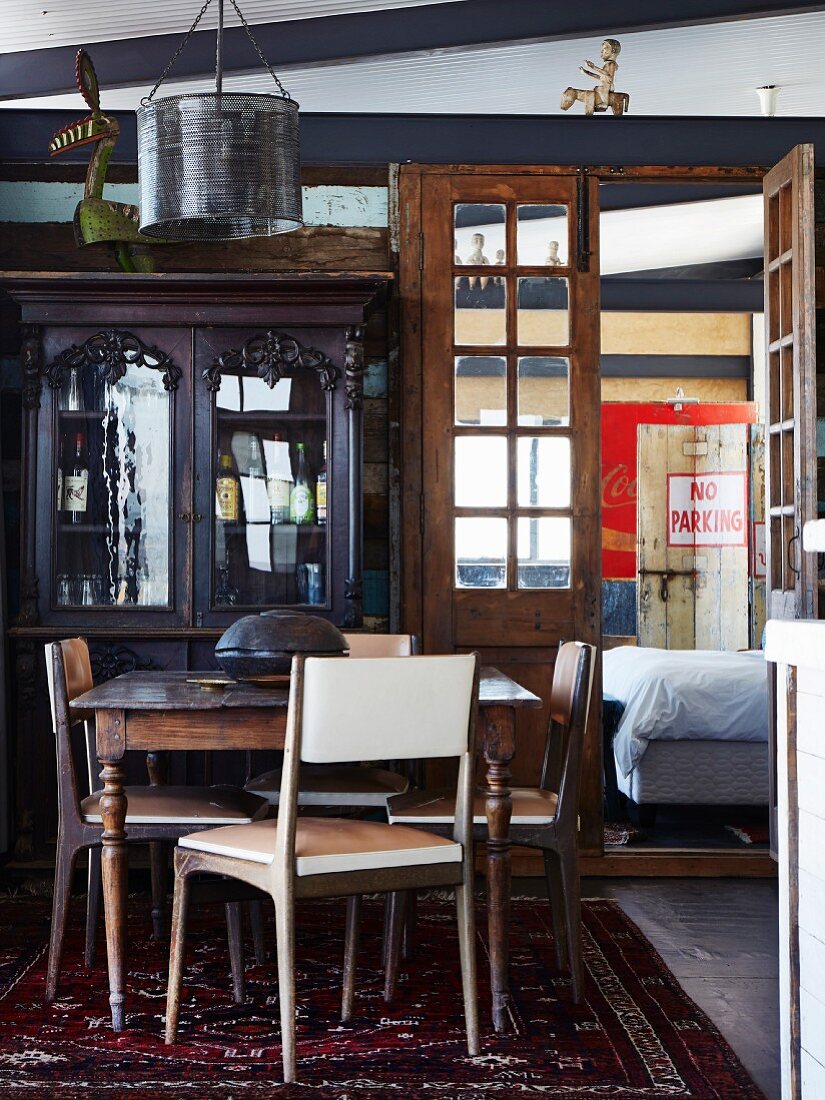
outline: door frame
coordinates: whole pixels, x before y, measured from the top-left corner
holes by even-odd
[[[391,453],[391,467],[398,474],[400,522],[397,528],[401,535],[396,567],[400,575],[398,616],[404,630],[420,634],[423,626],[423,520],[422,511],[423,457],[421,427],[423,419],[422,303],[423,237],[422,214],[422,184],[424,175],[471,173],[482,175],[511,175],[526,174],[559,175],[581,174],[593,189],[603,182],[630,180],[637,182],[723,182],[760,184],[770,168],[757,166],[703,167],[658,166],[484,165],[401,164],[397,179],[396,226],[391,227],[400,313],[399,335],[401,412],[402,424],[398,444]]]
[[[391,476],[398,487],[398,550],[393,564],[398,577],[399,606],[393,616],[403,630],[421,635],[424,621],[423,480],[423,357],[422,353],[423,317],[423,251],[422,184],[424,175],[470,173],[481,175],[510,175],[527,174],[560,175],[579,174],[585,181],[590,210],[598,210],[598,189],[601,183],[629,180],[636,182],[749,183],[760,184],[772,166],[684,166],[662,165],[621,166],[529,165],[458,165],[402,164],[397,175],[397,194],[390,202],[396,218],[391,226],[393,261],[398,286],[400,430],[391,440]],[[730,876],[775,877],[776,868],[768,853],[714,849],[688,849],[670,848],[644,852],[595,850],[590,846],[582,852],[581,874],[617,876]],[[513,873],[536,873],[529,858],[520,858],[518,848],[513,851]],[[588,765],[601,784],[602,754],[591,759]],[[598,247],[598,219],[591,226],[590,245]],[[583,791],[590,786],[584,776]]]

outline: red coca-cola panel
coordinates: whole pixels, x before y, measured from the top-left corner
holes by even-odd
[[[607,580],[636,579],[637,490],[637,428],[641,424],[706,425],[756,422],[757,406],[753,402],[684,404],[680,411],[668,403],[606,403],[602,405],[601,436],[602,464],[602,558],[603,578]]]

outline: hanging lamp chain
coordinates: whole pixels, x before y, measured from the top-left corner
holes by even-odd
[[[212,2],[212,0],[205,0],[202,7],[191,26],[188,30],[157,81],[148,96],[141,100],[142,104],[147,104],[151,101],[158,89],[164,81],[176,62],[198,25],[206,11]]]
[[[164,69],[148,96],[142,98],[141,103],[145,105],[151,102],[155,94],[172,69],[213,0],[205,0],[197,16]],[[261,62],[276,84],[283,98],[291,101],[292,97],[288,93],[268,61],[253,34],[236,0],[229,0],[239,18],[244,30]]]
[[[292,98],[286,90],[265,56],[262,50],[254,36],[236,0],[230,0],[231,4],[239,18],[248,37],[263,66],[265,67],[276,84],[282,96],[289,101]]]

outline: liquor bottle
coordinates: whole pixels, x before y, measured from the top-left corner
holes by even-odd
[[[67,407],[67,411],[84,411],[84,401],[80,378],[80,371],[78,367],[72,367],[70,371],[70,377]]]
[[[323,462],[317,477],[316,492],[317,521],[319,525],[325,525],[327,522],[327,444],[325,439],[323,446]]]
[[[74,366],[70,368],[68,380],[60,389],[58,403],[59,407],[62,411],[77,412],[84,411],[85,407],[79,367]]]
[[[58,514],[62,512],[64,507],[63,477],[64,455],[64,441],[61,435],[59,443],[56,484],[56,509]]]
[[[75,436],[74,452],[65,469],[63,480],[63,500],[67,523],[78,524],[85,522],[87,509],[89,473],[84,434],[78,431]]]
[[[288,523],[290,516],[290,494],[292,486],[292,479],[289,475],[289,446],[280,433],[275,433],[273,437],[273,463],[267,478],[267,490],[272,524],[277,525]]]
[[[313,524],[316,518],[315,499],[312,486],[309,480],[304,444],[299,442],[296,446],[297,456],[297,467],[295,481],[290,496],[290,522],[299,525],[306,525]]]
[[[237,522],[239,517],[239,503],[240,495],[238,478],[234,471],[232,456],[228,454],[220,454],[215,490],[215,510],[216,518],[225,522]]]
[[[246,523],[270,523],[270,511],[265,478],[264,467],[259,439],[256,434],[250,433],[248,437],[248,454],[246,475],[241,482]]]
[[[264,478],[263,464],[261,459],[258,438],[254,433],[250,433],[248,439],[248,467],[247,471],[250,478]]]

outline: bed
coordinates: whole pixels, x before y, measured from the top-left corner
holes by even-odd
[[[674,651],[627,646],[604,652],[603,679],[604,696],[612,696],[623,708],[612,743],[618,789],[637,804],[768,805],[769,784],[767,672],[762,651],[738,652],[698,651]]]

